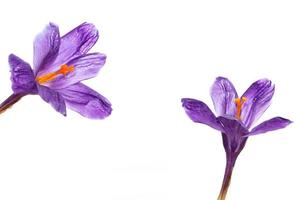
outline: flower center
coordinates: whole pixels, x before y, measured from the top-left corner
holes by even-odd
[[[241,118],[241,113],[243,104],[247,101],[247,98],[245,97],[240,97],[242,98],[237,98],[234,100],[236,105],[236,112],[235,117],[240,120]]]
[[[61,66],[60,69],[54,72],[51,72],[44,75],[40,76],[37,77],[36,80],[39,84],[42,84],[50,81],[55,79],[57,76],[62,75],[66,76],[69,73],[73,71],[74,71],[74,66],[69,66],[66,64],[65,64]]]

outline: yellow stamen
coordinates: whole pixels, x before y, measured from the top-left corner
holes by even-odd
[[[246,102],[247,98],[245,97],[241,97],[243,98],[237,98],[235,99],[236,109],[236,118],[240,120],[241,118],[242,105]]]
[[[56,78],[57,76],[62,75],[66,76],[69,73],[73,71],[74,71],[74,66],[69,66],[66,64],[65,64],[61,66],[60,69],[54,72],[51,72],[47,74],[37,77],[36,80],[39,84],[42,84],[50,81]]]

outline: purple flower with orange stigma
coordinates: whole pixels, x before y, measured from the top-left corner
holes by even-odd
[[[225,200],[227,192],[230,182],[231,176],[237,157],[244,147],[249,136],[261,134],[283,128],[290,124],[290,120],[280,117],[275,117],[264,122],[251,129],[252,125],[257,121],[270,105],[274,92],[275,87],[270,80],[262,79],[255,82],[251,85],[241,97],[238,97],[237,93],[232,83],[227,78],[217,77],[211,89],[211,97],[218,117],[216,117],[206,104],[198,100],[187,98],[182,99],[183,106],[188,116],[195,122],[205,124],[221,132],[226,155],[226,167],[222,187],[219,195],[218,200]]]
[[[9,63],[11,70],[11,77],[13,94],[4,101],[0,106],[0,113],[1,113],[25,96],[31,94],[38,94],[43,100],[52,105],[55,110],[66,116],[66,106],[86,117],[96,119],[102,119],[110,115],[112,110],[110,102],[106,98],[87,86],[81,83],[81,81],[95,77],[106,61],[106,55],[99,53],[87,53],[97,41],[99,36],[97,30],[93,24],[83,23],[60,38],[59,27],[51,23],[34,39],[34,49],[33,70],[30,65],[18,57],[12,54],[9,57]]]

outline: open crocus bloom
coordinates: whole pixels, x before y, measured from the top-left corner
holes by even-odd
[[[9,57],[9,61],[11,72],[12,88],[14,92],[11,96],[0,105],[0,112],[4,111],[24,96],[28,94],[39,94],[43,100],[51,104],[54,109],[64,115],[66,115],[66,106],[75,111],[88,118],[101,119],[109,115],[112,111],[110,102],[104,97],[84,84],[80,83],[80,81],[95,77],[106,61],[106,55],[99,53],[87,53],[98,40],[98,32],[94,25],[87,23],[83,23],[65,35],[61,37],[57,26],[51,23],[35,38],[34,47],[33,71],[30,65],[18,57],[12,54]]]
[[[188,116],[195,122],[205,124],[217,130],[222,132],[223,145],[225,149],[227,162],[225,172],[222,188],[218,200],[225,200],[234,164],[239,154],[245,146],[248,137],[251,136],[268,132],[283,128],[290,124],[290,120],[280,117],[275,117],[262,123],[251,129],[252,124],[257,121],[269,106],[275,89],[270,80],[262,79],[255,82],[251,85],[241,97],[239,97],[232,83],[227,78],[217,77],[211,89],[211,95],[218,118],[216,117],[206,104],[198,100],[187,98],[182,99],[183,106]]]

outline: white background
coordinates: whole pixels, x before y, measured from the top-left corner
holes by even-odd
[[[212,108],[209,89],[216,76],[224,76],[230,78],[240,94],[256,79],[267,77],[277,85],[272,105],[258,122],[279,115],[295,121],[288,128],[267,134],[250,138],[236,165],[228,195],[228,200],[299,199],[300,160],[299,92],[300,42],[300,5],[298,1],[255,0],[251,1],[132,1],[94,1],[90,0],[74,1],[18,1],[12,0],[0,2],[0,97],[2,101],[11,94],[7,57],[12,52],[32,64],[32,41],[49,21],[59,24],[61,35],[85,21],[94,23],[100,31],[100,40],[91,51],[99,51],[107,55],[107,63],[96,78],[84,82],[105,96],[112,102],[114,111],[108,119],[98,121],[86,119],[70,110],[66,118],[57,113],[37,96],[27,96],[0,117],[0,200],[167,200],[213,200],[217,197],[222,181],[225,164],[225,157],[220,133],[204,125],[194,123],[188,119],[181,106],[180,98],[187,97],[202,99]]]

